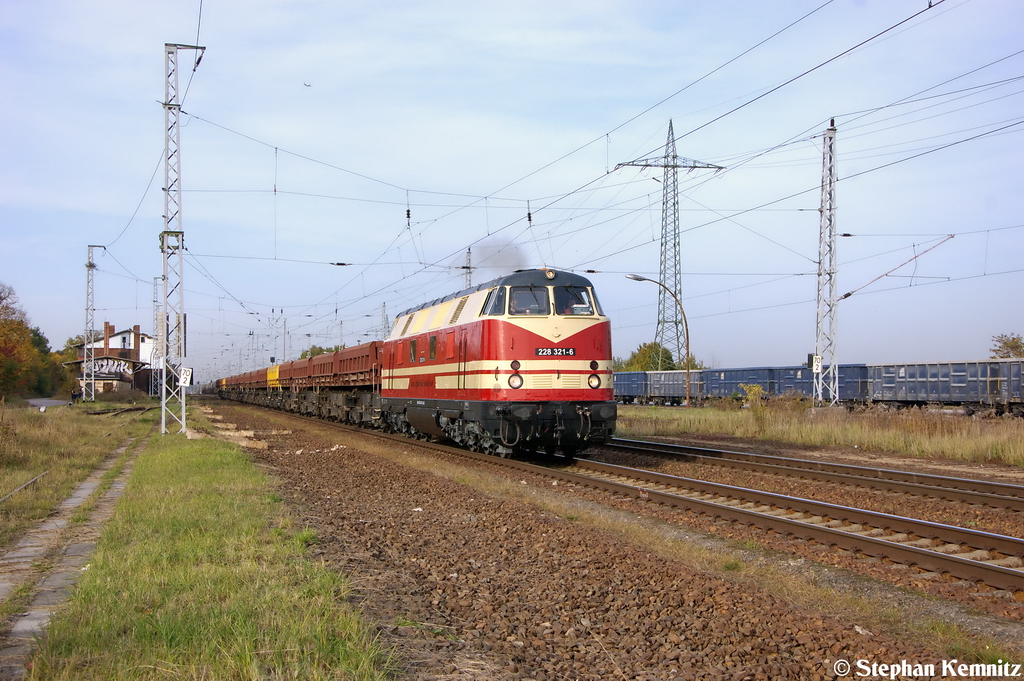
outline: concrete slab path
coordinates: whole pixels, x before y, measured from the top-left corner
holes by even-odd
[[[66,600],[92,555],[104,523],[112,515],[117,501],[122,495],[136,459],[147,441],[130,441],[115,451],[82,482],[69,498],[62,502],[51,516],[43,520],[0,559],[0,602],[4,602],[25,584],[31,585],[29,606],[14,619],[13,627],[0,640],[0,679],[19,679],[27,673],[26,665],[37,640],[44,637],[49,620]],[[99,489],[103,477],[127,451],[129,455],[117,477],[96,501],[84,522],[70,522],[78,510]]]

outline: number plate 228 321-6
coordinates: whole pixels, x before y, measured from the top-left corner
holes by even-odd
[[[539,347],[535,349],[535,356],[575,356],[576,352],[576,348],[547,348]]]

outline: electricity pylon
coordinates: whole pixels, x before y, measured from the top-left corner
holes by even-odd
[[[677,156],[672,122],[670,119],[664,156],[638,160],[618,164],[616,168],[625,166],[648,167],[660,167],[664,169],[663,178],[662,225],[660,259],[659,282],[682,300],[680,240],[677,169],[702,169],[723,170],[720,166]],[[691,353],[685,342],[686,335],[680,308],[665,289],[659,287],[658,308],[658,318],[655,341],[669,350],[677,361],[687,362]],[[672,368],[663,365],[663,353],[655,353],[653,371]]]

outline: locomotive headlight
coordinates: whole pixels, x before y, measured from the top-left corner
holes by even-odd
[[[523,386],[524,382],[522,375],[518,374],[512,374],[508,380],[508,384],[511,388],[515,389],[519,389]]]
[[[597,371],[599,367],[599,363],[595,360],[592,360],[589,365],[592,371]]]
[[[590,387],[595,389],[601,387],[601,378],[596,374],[591,374],[588,379],[588,384]]]
[[[510,365],[512,370],[517,372],[520,369],[521,365],[519,361],[517,360],[513,360]]]

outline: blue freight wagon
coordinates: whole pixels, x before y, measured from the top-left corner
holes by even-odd
[[[911,406],[928,404],[973,405],[979,407],[998,407],[1018,414],[1023,412],[1021,382],[1023,360],[1016,359],[958,362],[908,363],[869,365],[872,401]]]
[[[755,384],[760,385],[766,394],[775,394],[776,384],[776,369],[771,367],[757,367],[753,368],[725,369],[704,369],[704,387],[707,397],[718,397],[722,398],[746,394],[740,384],[751,385]]]
[[[649,389],[648,372],[616,372],[613,376],[613,382],[615,399],[622,403],[647,403],[649,396]]]
[[[875,364],[839,364],[838,386],[840,403],[885,403],[901,406],[940,404],[963,407],[968,414],[983,407],[1024,416],[1024,390],[1022,386],[1024,359],[1012,359],[951,362]],[[707,398],[725,398],[745,394],[742,385],[759,385],[767,396],[798,394],[811,398],[814,392],[813,372],[805,366],[701,369],[690,373],[691,404],[697,404]],[[663,404],[682,404],[685,400],[685,371],[621,373],[615,373],[615,396],[621,401]]]
[[[650,398],[651,403],[678,405],[685,404],[687,395],[687,381],[689,381],[689,396],[691,405],[698,404],[702,398],[702,370],[674,370],[670,371],[648,371]]]

